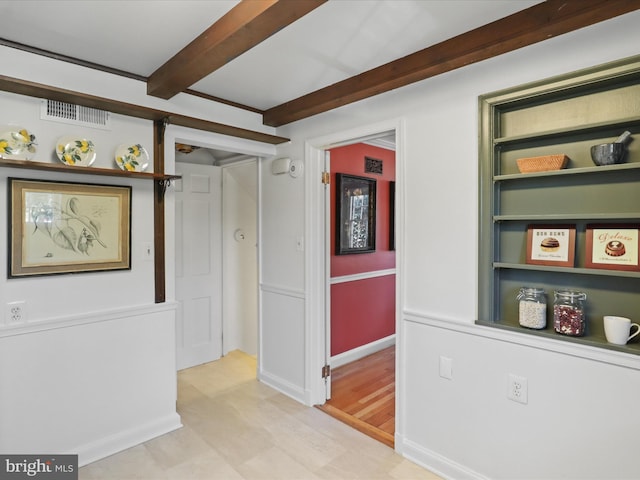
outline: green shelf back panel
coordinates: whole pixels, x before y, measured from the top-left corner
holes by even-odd
[[[624,117],[640,116],[640,85],[635,84],[586,94],[574,97],[547,102],[511,111],[506,110],[501,116],[501,131],[498,136],[510,136],[525,135],[555,129],[579,127],[585,124],[608,122]]]
[[[570,218],[571,214],[598,214],[636,212],[640,209],[640,171],[628,172],[618,171],[608,173],[607,175],[575,176],[568,175],[555,178],[551,183],[547,177],[537,177],[527,181],[503,183],[499,189],[500,215],[566,215]]]

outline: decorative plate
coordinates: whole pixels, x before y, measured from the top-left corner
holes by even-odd
[[[86,139],[76,139],[72,137],[62,137],[57,141],[56,153],[60,161],[68,165],[77,166],[90,166],[96,160],[96,151],[94,143],[90,140]]]
[[[115,156],[115,161],[122,170],[140,172],[144,171],[148,168],[149,157],[148,153],[142,145],[138,144],[132,145],[121,145],[116,149]]]
[[[35,136],[25,129],[17,126],[4,126],[0,128],[0,158],[19,160],[30,160],[36,152],[36,141]]]

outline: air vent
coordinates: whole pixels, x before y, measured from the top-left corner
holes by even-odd
[[[44,99],[41,104],[41,119],[46,120],[107,130],[110,130],[110,112],[98,109],[83,106],[54,100]]]

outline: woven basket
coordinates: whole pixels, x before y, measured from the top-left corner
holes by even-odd
[[[516,160],[518,168],[521,173],[525,173],[547,171],[558,170],[562,169],[566,166],[569,159],[565,154],[558,154],[556,155],[549,155],[536,157],[522,158]]]

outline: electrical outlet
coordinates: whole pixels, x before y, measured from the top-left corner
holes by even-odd
[[[508,386],[507,397],[511,400],[524,404],[528,404],[528,383],[526,377],[518,376],[513,374],[509,374],[508,381]]]
[[[26,323],[26,303],[23,301],[16,301],[14,302],[7,303],[6,308],[6,323],[10,325],[15,324]]]

